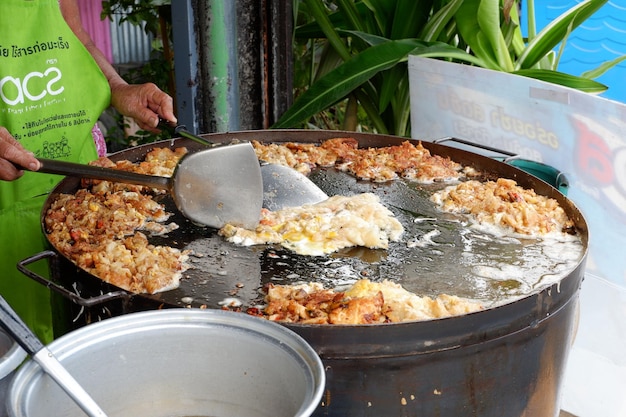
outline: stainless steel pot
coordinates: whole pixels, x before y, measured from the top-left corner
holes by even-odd
[[[540,179],[506,163],[472,152],[440,144],[423,142],[432,154],[447,157],[482,172],[487,179],[502,177],[514,179],[522,186],[557,200],[574,222],[583,247],[581,255],[551,282],[543,283],[488,306],[484,311],[464,316],[432,321],[370,326],[341,326],[287,325],[311,344],[321,357],[326,369],[327,381],[325,395],[314,416],[410,416],[553,417],[557,415],[561,381],[574,332],[579,290],[583,277],[587,252],[588,232],[584,218],[576,206],[555,188]],[[457,267],[461,262],[459,256],[434,256],[417,248],[410,250],[398,245],[388,251],[354,250],[316,259],[292,255],[272,249],[236,248],[206,230],[196,230],[184,225],[180,234],[168,236],[168,242],[188,244],[218,254],[197,260],[179,289],[154,296],[129,294],[78,270],[53,251],[36,255],[22,264],[22,272],[29,274],[26,264],[49,256],[63,285],[33,277],[86,308],[94,319],[136,311],[181,305],[219,307],[218,303],[234,291],[244,303],[253,303],[260,298],[259,288],[269,281],[316,280],[328,273],[344,273],[376,279],[393,278],[409,290],[422,295],[434,295],[443,291],[473,298],[465,276],[459,275]],[[329,195],[372,191],[403,220],[412,233],[424,233],[412,220],[416,213],[426,218],[435,212],[418,196],[423,192],[402,181],[385,184],[363,182],[325,169],[312,177]],[[350,136],[356,138],[362,147],[377,147],[398,144],[407,139],[392,136],[328,131],[254,131],[210,135],[212,141],[257,140],[264,142],[318,142],[325,139]],[[116,158],[138,160],[150,149],[146,146],[121,152]],[[441,233],[448,233],[448,247],[458,247],[457,230],[444,226]],[[78,184],[66,178],[54,192],[73,192]],[[151,146],[195,146],[189,142],[175,140]],[[506,245],[488,249],[489,253],[499,253],[510,250]],[[493,286],[485,296],[498,295],[500,286]],[[530,260],[530,268],[541,269]]]
[[[15,341],[10,335],[0,328],[0,417],[7,417],[6,404],[7,393],[11,381],[16,371],[26,357],[26,353]]]
[[[170,309],[125,315],[87,326],[59,338],[48,346],[61,362],[91,395],[109,416],[160,417],[183,416],[231,417],[252,416],[280,417],[309,416],[316,408],[324,390],[325,376],[320,358],[303,339],[280,325],[237,313],[194,309]],[[35,362],[29,361],[17,373],[10,387],[8,409],[11,417],[77,417],[85,415]]]

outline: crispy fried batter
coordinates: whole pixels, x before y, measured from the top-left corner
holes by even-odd
[[[460,164],[439,156],[433,156],[419,143],[415,145],[407,140],[400,145],[376,148],[358,148],[358,142],[353,138],[335,138],[324,141],[320,146],[309,144],[298,144],[290,142],[282,144],[264,144],[254,141],[254,145],[258,158],[269,162],[289,166],[305,174],[309,174],[312,167],[319,166],[333,166],[358,178],[370,180],[376,182],[385,182],[401,177],[422,182],[428,182],[455,179],[462,177]]]
[[[269,285],[265,300],[267,305],[260,315],[256,309],[252,314],[259,315],[273,321],[307,324],[339,324],[350,325],[403,322],[435,319],[470,313],[484,309],[480,304],[454,296],[442,294],[435,298],[421,297],[407,291],[398,284],[387,280],[379,283],[364,279],[358,281],[345,292],[326,289],[319,283],[308,283],[292,285]]]
[[[531,235],[545,234],[553,232],[563,232],[573,227],[573,223],[556,200],[544,196],[538,195],[532,190],[522,188],[513,180],[501,178],[496,181],[481,182],[472,180],[449,187],[433,195],[432,200],[440,205],[441,209],[446,212],[470,214],[479,223],[496,225],[520,234]]]
[[[153,234],[166,232],[178,227],[174,223],[164,224],[171,215],[148,194],[149,190],[136,186],[105,181],[89,181],[90,189],[80,189],[74,194],[61,194],[51,205],[44,219],[47,234],[51,244],[81,268],[107,282],[134,293],[155,293],[177,287],[182,273],[187,267],[185,262],[188,254],[175,248],[151,245],[146,236],[138,230],[148,230]],[[171,175],[179,159],[187,152],[182,148],[174,151],[167,149],[156,149],[147,154],[145,163],[135,164],[128,161],[113,162],[107,158],[101,158],[92,164],[96,165],[155,175]]]

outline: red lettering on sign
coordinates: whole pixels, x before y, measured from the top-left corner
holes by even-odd
[[[579,166],[583,172],[594,180],[603,185],[609,185],[613,181],[614,175],[611,158],[611,151],[609,147],[601,137],[589,129],[587,125],[579,120],[574,120],[574,124],[579,135],[577,142],[578,146],[578,150],[577,154]]]

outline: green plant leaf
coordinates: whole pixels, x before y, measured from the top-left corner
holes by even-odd
[[[398,90],[391,103],[393,111],[393,117],[394,134],[400,136],[410,136],[410,89],[408,75],[401,80],[397,90]]]
[[[441,34],[445,32],[446,28],[456,13],[463,2],[463,0],[453,0],[447,4],[432,15],[432,16],[427,22],[420,33],[419,38],[425,41],[434,41],[438,40]]]
[[[525,4],[526,6],[526,13],[527,29],[528,41],[532,40],[536,35],[536,24],[535,13],[534,0],[527,0]]]
[[[345,60],[350,59],[350,52],[337,32],[328,17],[324,4],[322,0],[304,0],[312,15],[318,23],[323,33],[325,34],[328,41],[339,55]]]
[[[348,27],[355,30],[364,31],[365,29],[363,22],[356,7],[354,2],[350,0],[336,0],[340,13],[348,23]]]
[[[490,41],[490,36],[482,30],[482,26],[487,24],[487,20],[492,16],[489,12],[487,17],[480,18],[479,13],[483,1],[492,2],[495,0],[465,0],[459,8],[455,16],[455,20],[460,34],[465,42],[476,56],[481,58],[486,65],[486,68],[497,70],[504,70],[499,62],[498,57]],[[497,27],[499,32],[499,16]],[[487,7],[485,10],[490,11]]]
[[[311,79],[313,82],[331,71],[338,66],[341,65],[344,61],[340,55],[337,52],[330,44],[324,43],[319,64],[316,71],[314,75]]]
[[[587,78],[579,77],[573,75],[551,70],[531,69],[513,71],[512,74],[514,74],[535,79],[553,84],[576,89],[584,92],[597,94],[605,91],[609,88],[607,86],[598,82]]]
[[[408,76],[406,65],[397,65],[385,71],[379,91],[379,99],[378,106],[380,112],[384,112],[398,89],[402,82],[403,78],[409,77]]]
[[[551,22],[533,38],[530,41],[524,51],[517,60],[515,70],[532,68],[545,56],[567,37],[570,31],[574,29],[586,20],[605,4],[609,0],[587,0],[576,5]]]
[[[385,43],[391,40],[390,39],[380,36],[360,31],[344,30],[340,30],[339,33],[343,35],[357,37],[366,42],[369,46],[373,46]]]
[[[603,63],[595,69],[584,72],[584,73],[580,75],[584,78],[595,79],[601,76],[609,70],[615,66],[626,60],[626,55],[621,56],[614,59]]]
[[[451,60],[468,64],[472,64],[483,68],[487,68],[484,61],[479,57],[470,54],[460,49],[444,43],[434,43],[434,44],[414,49],[410,54],[423,57]]]
[[[514,59],[523,53],[526,46],[525,44],[523,35],[520,28],[520,20],[516,2],[515,2],[509,11],[508,19],[505,17],[503,24],[502,32],[504,36],[510,51]]]
[[[429,12],[432,7],[433,0],[415,0],[411,1],[396,1],[391,28],[389,35],[390,39],[395,40],[411,38],[416,38],[421,29],[427,21],[429,17]]]
[[[380,113],[385,111],[403,78],[408,77],[406,67],[404,66],[398,68],[392,68],[384,72],[381,84],[378,90],[379,99],[378,104]],[[450,59],[450,58],[459,59],[465,62],[481,65],[482,61],[446,44],[432,42],[434,43],[427,43],[426,49],[419,48],[411,53],[420,55],[425,54],[429,56]],[[356,31],[339,31],[340,34],[359,38],[371,46],[378,45],[389,42],[389,39],[367,33]]]
[[[323,110],[345,97],[351,92],[381,71],[390,68],[400,61],[406,58],[409,53],[416,48],[418,42],[391,41],[384,44],[374,46],[355,56],[320,79],[298,98],[295,102],[272,127],[279,128],[291,127],[305,120],[318,112]]]
[[[378,33],[383,36],[390,37],[391,31],[391,27],[393,20],[395,6],[393,1],[385,0],[361,0],[368,8],[372,14],[377,24],[379,30]]]
[[[294,38],[309,39],[322,38],[325,36],[317,22],[315,21],[297,27],[294,32]],[[345,16],[339,12],[333,12],[327,15],[332,26],[339,29],[347,30],[351,28],[346,21]],[[355,5],[361,21],[365,21],[366,15],[370,13],[369,10],[365,4],[361,2],[357,2]]]
[[[477,19],[481,30],[488,43],[494,59],[503,70],[507,72],[513,70],[513,64],[511,60],[508,48],[500,28],[500,0],[480,0],[477,12]]]

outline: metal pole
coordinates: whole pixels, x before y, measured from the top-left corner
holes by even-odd
[[[238,40],[239,88],[242,95],[240,102],[240,121],[242,130],[260,129],[264,126],[263,122],[266,114],[263,102],[265,86],[262,69],[264,60],[262,43],[263,33],[263,19],[260,0],[237,0],[237,24]]]
[[[275,0],[172,0],[172,11],[177,109],[179,119],[193,134],[269,128],[292,103],[292,70],[291,39],[293,27],[293,21],[291,1]]]
[[[180,124],[185,125],[189,131],[197,134],[199,129],[196,104],[198,89],[198,53],[194,25],[194,15],[191,0],[173,0],[171,9],[174,50],[174,63],[175,69],[177,117]]]
[[[203,39],[207,40],[201,44],[202,54],[205,58],[205,95],[208,99],[209,108],[205,108],[204,112],[211,122],[210,130],[216,132],[224,132],[236,130],[240,130],[239,109],[239,82],[238,75],[236,2],[229,0],[208,0],[202,22],[205,26],[207,36]]]
[[[291,105],[293,101],[293,75],[292,52],[293,20],[293,2],[281,0],[267,0],[267,30],[265,34],[268,40],[268,50],[266,56],[268,67],[267,75],[270,85],[265,98],[269,108],[269,113],[266,119],[267,127],[277,121],[280,117]]]

